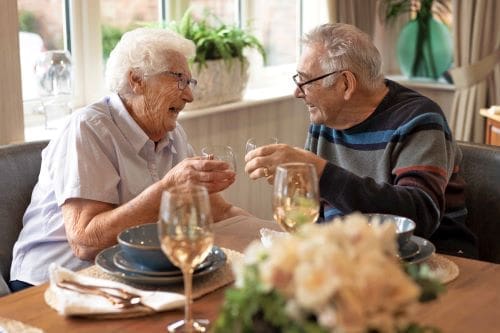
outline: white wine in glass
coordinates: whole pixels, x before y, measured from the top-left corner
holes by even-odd
[[[294,232],[304,224],[314,223],[318,219],[320,209],[319,200],[318,179],[315,167],[311,164],[305,163],[288,163],[279,165],[278,166],[275,174],[273,196],[273,216],[276,222],[287,232]]]
[[[214,239],[212,228],[213,221],[210,209],[209,195],[205,187],[196,185],[182,185],[168,190],[163,193],[160,209],[160,219],[158,223],[158,231],[162,250],[172,262],[182,270],[186,300],[185,309],[185,319],[169,324],[166,329],[170,332],[208,332],[209,321],[205,319],[192,319],[192,276],[195,267],[205,260],[212,248]]]

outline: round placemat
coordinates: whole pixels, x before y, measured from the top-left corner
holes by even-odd
[[[43,333],[44,331],[38,328],[29,325],[19,321],[3,317],[0,317],[0,332],[11,333]]]
[[[429,259],[424,262],[429,266],[429,267],[434,276],[438,279],[444,284],[448,283],[456,279],[459,275],[459,269],[456,263],[445,257],[437,254],[433,254]]]
[[[234,276],[232,272],[232,263],[243,259],[243,254],[233,250],[222,248],[227,257],[225,265],[218,270],[205,276],[202,276],[193,282],[193,299],[197,299],[205,295],[234,281]],[[156,312],[145,307],[135,307],[132,309],[127,309],[126,311],[113,313],[81,315],[83,317],[89,317],[97,319],[129,318],[149,315]],[[118,278],[104,272],[94,265],[79,272],[81,274],[98,278],[102,278],[120,282],[124,282]],[[184,291],[182,283],[177,285],[167,286],[163,288],[148,286],[143,286],[130,283],[126,283],[132,286],[147,290],[150,289],[156,289],[174,292],[183,293]],[[46,303],[54,309],[58,309],[57,299],[50,287],[45,290],[44,296]]]

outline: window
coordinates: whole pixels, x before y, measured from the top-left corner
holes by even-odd
[[[138,26],[173,19],[179,19],[190,6],[195,15],[201,15],[206,7],[216,14],[223,22],[247,27],[260,39],[268,53],[268,60],[265,65],[257,52],[248,54],[252,67],[251,81],[247,87],[252,88],[281,84],[284,80],[292,86],[291,78],[298,53],[298,39],[301,33],[303,24],[302,0],[278,0],[274,1],[256,0],[193,0],[189,1],[169,0],[98,0],[94,1],[80,0],[18,0],[18,10],[22,28],[21,56],[23,60],[23,96],[26,128],[36,125],[43,126],[44,118],[40,113],[40,97],[33,77],[34,63],[40,52],[47,50],[68,48],[71,53],[73,80],[73,92],[71,106],[75,108],[88,104],[106,94],[103,76],[106,60],[110,52],[123,33]],[[326,10],[317,10],[324,5],[320,0],[309,1],[307,7],[307,18],[316,24],[322,20],[326,21],[325,17],[319,19],[320,13],[324,14]],[[25,130],[26,140],[32,140],[41,138]],[[311,8],[316,8],[315,14],[311,15]],[[71,27],[70,32],[66,33],[66,27]]]
[[[44,52],[54,50],[65,50],[65,41],[64,0],[50,1],[24,0],[18,0],[19,24],[19,39],[22,83],[22,94],[25,107],[25,122],[27,126],[33,123],[45,122],[43,110],[44,106],[42,103],[41,97],[51,93],[48,89],[49,84],[46,80],[45,89],[38,83],[42,80],[41,65],[42,59]],[[57,89],[57,87],[50,82],[51,89]]]
[[[159,11],[158,0],[141,0],[127,1],[125,6],[124,1],[106,0],[100,1],[102,43],[103,51],[103,58],[107,59],[109,54],[121,37],[124,32],[131,30],[139,26],[145,25],[158,20],[159,16]]]

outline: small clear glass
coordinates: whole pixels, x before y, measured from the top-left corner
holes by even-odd
[[[203,147],[201,151],[202,156],[207,157],[212,157],[213,159],[220,160],[227,162],[232,170],[236,172],[237,168],[236,167],[236,160],[234,152],[231,146],[227,145],[208,145],[210,146]]]
[[[251,138],[247,140],[245,148],[245,154],[259,147],[272,144],[277,144],[279,140],[275,137],[270,137],[268,138]]]

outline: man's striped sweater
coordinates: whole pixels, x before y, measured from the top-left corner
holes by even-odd
[[[390,80],[386,80],[389,91],[372,115],[361,123],[349,129],[340,131],[321,125],[310,125],[305,148],[329,161],[320,180],[320,190],[323,203],[322,218],[327,221],[336,216],[358,211],[365,213],[387,213],[405,216],[414,220],[417,225],[415,234],[432,240],[440,252],[473,257],[477,255],[475,236],[465,227],[466,214],[464,190],[465,184],[458,171],[462,156],[460,150],[454,141],[443,112],[437,104],[425,97]]]

